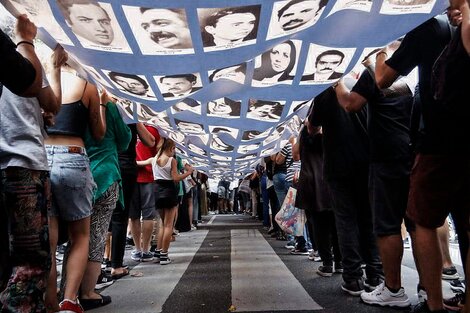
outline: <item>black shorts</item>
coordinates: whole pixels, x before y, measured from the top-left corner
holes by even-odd
[[[410,164],[406,162],[394,161],[396,162],[371,163],[369,167],[369,194],[371,207],[373,211],[374,221],[374,229],[377,236],[383,236],[396,235],[401,233],[401,225],[406,213],[409,188]]]
[[[156,180],[155,187],[155,204],[157,209],[170,209],[178,205],[178,193],[175,182],[171,180]]]

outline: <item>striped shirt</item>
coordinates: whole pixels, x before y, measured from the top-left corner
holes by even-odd
[[[286,181],[291,182],[293,181],[293,179],[295,172],[295,168],[293,168],[294,163],[292,153],[292,145],[291,143],[287,143],[281,151],[281,155],[285,157],[285,160],[284,164],[287,170],[286,173]]]

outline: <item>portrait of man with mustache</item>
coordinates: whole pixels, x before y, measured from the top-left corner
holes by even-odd
[[[301,81],[324,81],[338,79],[344,74],[335,70],[342,64],[345,54],[338,50],[328,50],[319,54],[316,59],[315,64],[316,69],[314,73],[307,75],[302,76]]]
[[[167,49],[190,49],[193,47],[189,28],[188,27],[185,11],[183,9],[163,8],[145,8],[141,7],[140,9],[141,15],[142,13],[140,26],[147,32],[151,40],[157,44],[160,48]]]
[[[322,8],[326,6],[328,0],[292,0],[279,9],[277,15],[279,23],[283,31],[287,32],[294,30],[299,30],[303,28],[302,26],[305,26],[314,21],[317,15],[318,15]]]

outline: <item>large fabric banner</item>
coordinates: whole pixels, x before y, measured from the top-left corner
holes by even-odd
[[[239,178],[252,169],[260,157],[271,155],[283,147],[291,135],[296,133],[311,104],[312,98],[357,66],[369,52],[401,36],[426,20],[444,11],[447,5],[445,0],[264,0],[106,0],[96,2],[92,0],[0,0],[13,15],[26,12],[40,28],[40,38],[51,47],[61,44],[75,60],[72,64],[81,75],[119,97],[119,106],[126,123],[141,121],[156,125],[162,134],[176,140],[179,153],[190,160],[195,167],[215,177]]]

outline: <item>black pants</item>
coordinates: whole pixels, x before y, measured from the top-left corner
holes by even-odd
[[[276,193],[274,189],[274,185],[267,189],[267,190],[271,207],[272,214],[272,218],[271,222],[275,231],[280,231],[280,227],[279,226],[275,220],[275,216],[279,211],[280,208]]]
[[[128,171],[122,170],[122,186],[124,198],[124,208],[117,202],[116,206],[113,212],[110,225],[112,234],[111,249],[111,264],[113,268],[118,268],[123,266],[123,259],[125,251],[127,227],[128,223],[130,202],[133,196],[134,191],[136,187],[137,172],[133,171]]]
[[[462,210],[454,210],[451,214],[452,219],[454,223],[455,231],[458,237],[458,241],[461,258],[462,264],[464,264],[463,268],[465,276],[467,277],[467,269],[465,265],[467,254],[469,247],[469,240],[467,230],[466,224],[467,225],[466,221],[465,212]]]
[[[343,276],[344,281],[348,282],[354,280],[362,279],[363,273],[361,266],[362,261],[366,264],[366,274],[368,278],[375,277],[383,274],[382,266],[376,242],[376,236],[373,230],[372,212],[370,207],[368,195],[368,172],[366,168],[364,170],[348,177],[328,182],[332,195],[334,208],[335,220],[339,244],[343,260],[344,271]]]
[[[316,245],[318,249],[318,252],[322,260],[324,266],[333,266],[333,258],[335,263],[342,261],[342,256],[339,247],[334,215],[333,211],[324,211],[322,212],[310,212],[311,220],[313,224],[313,228]],[[333,255],[332,253],[332,249],[333,247]]]

